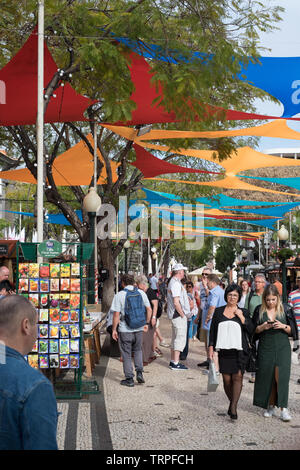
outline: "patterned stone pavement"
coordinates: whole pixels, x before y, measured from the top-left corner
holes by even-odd
[[[252,405],[253,391],[253,384],[248,382],[250,374],[245,373],[243,387],[238,410],[238,420],[233,423],[227,415],[228,403],[221,383],[215,393],[206,393],[207,374],[196,365],[205,359],[204,345],[197,340],[190,342],[190,350],[186,365],[190,368],[186,371],[173,371],[168,368],[170,357],[170,349],[162,348],[164,355],[145,367],[145,384],[136,384],[133,388],[123,387],[119,383],[123,376],[122,364],[117,357],[106,357],[104,347],[100,363],[96,368],[96,378],[99,382],[102,394],[91,396],[87,400],[68,402],[63,401],[58,404],[61,414],[59,419],[58,440],[60,449],[105,450],[258,450],[300,449],[300,386],[296,383],[300,374],[300,365],[293,363],[290,384],[289,407],[293,420],[284,424],[277,416],[267,419],[262,416],[262,410]],[[169,321],[164,317],[161,322],[161,330],[166,340],[170,340],[171,328]]]

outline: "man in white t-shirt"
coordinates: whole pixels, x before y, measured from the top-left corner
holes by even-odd
[[[180,353],[184,350],[186,344],[187,328],[187,316],[190,312],[190,306],[186,290],[185,289],[181,282],[184,276],[184,272],[187,268],[180,264],[175,264],[172,271],[172,276],[169,282],[167,292],[167,314],[172,323],[171,360],[169,366],[172,370],[185,370],[189,369],[185,365],[180,363],[179,360]]]
[[[144,383],[143,372],[143,366],[142,343],[143,331],[147,332],[150,321],[152,310],[147,295],[142,290],[138,289],[138,291],[141,295],[146,310],[145,325],[136,329],[130,329],[125,320],[125,308],[126,290],[122,290],[115,295],[111,307],[113,313],[112,336],[114,340],[119,341],[119,346],[123,361],[123,367],[125,379],[121,381],[121,385],[132,387],[134,386],[133,376],[134,377],[132,362],[132,352],[133,354],[137,381],[140,383]],[[121,284],[124,289],[133,290],[135,282],[134,277],[128,274],[122,275]],[[119,324],[119,332],[117,332],[117,327]]]

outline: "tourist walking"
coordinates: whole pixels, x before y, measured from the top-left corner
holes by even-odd
[[[236,284],[231,284],[225,290],[224,297],[226,304],[223,306],[215,309],[210,328],[209,341],[209,359],[213,361],[214,355],[214,351],[218,351],[219,370],[223,378],[224,391],[229,401],[228,415],[234,420],[238,418],[237,413],[237,406],[242,389],[243,381],[243,376],[249,356],[249,344],[248,337],[252,335],[254,327],[247,311],[238,307],[238,303],[241,297],[241,288]]]
[[[250,287],[248,281],[245,279],[241,279],[239,283],[237,284],[241,287],[242,293],[241,300],[239,301],[238,306],[240,308],[244,308],[247,295],[250,291]]]
[[[262,296],[267,282],[265,277],[263,273],[258,273],[255,277],[253,282],[254,288],[253,290],[251,289],[246,298],[244,307],[248,310],[250,318],[252,318],[256,307],[262,304]],[[255,374],[253,371],[249,380],[250,384],[255,382]]]
[[[186,343],[184,349],[180,354],[179,359],[182,360],[186,360],[188,355],[189,347],[190,331],[193,326],[193,319],[195,319],[197,311],[197,306],[193,293],[193,284],[191,281],[183,280],[182,279],[182,283],[185,288],[187,292],[189,303],[190,308],[190,312],[187,316],[186,314],[187,320],[187,328]]]
[[[114,312],[113,317],[112,336],[114,340],[119,341],[119,346],[123,362],[123,367],[125,379],[121,380],[121,384],[130,387],[134,387],[132,360],[132,354],[133,354],[136,376],[138,383],[144,383],[143,372],[143,365],[142,342],[143,332],[148,330],[152,311],[147,295],[142,290],[135,288],[135,281],[133,275],[124,274],[121,279],[122,290],[115,295],[110,309]],[[137,316],[143,325],[135,328],[129,325],[129,319],[125,318],[130,315],[131,311],[132,316]],[[119,324],[119,331],[116,330]]]
[[[145,292],[147,296],[151,306],[152,312],[147,331],[143,332],[142,346],[143,358],[143,365],[145,366],[152,362],[156,357],[153,350],[153,342],[157,317],[158,302],[158,298],[156,292],[149,286],[148,281],[146,276],[142,275],[136,277],[136,282],[139,289]]]
[[[183,364],[179,362],[179,358],[180,354],[184,349],[186,345],[187,329],[187,317],[190,313],[190,306],[186,290],[184,288],[181,281],[184,277],[184,272],[187,268],[180,263],[173,266],[171,279],[168,284],[167,297],[167,314],[172,323],[171,357],[171,360],[169,366],[172,370],[187,370],[188,368]]]
[[[202,313],[202,327],[206,333],[206,339],[205,343],[207,352],[207,359],[206,363],[201,363],[197,365],[202,368],[204,364],[208,370],[209,366],[209,362],[208,343],[210,327],[213,316],[216,308],[226,305],[226,302],[224,298],[224,291],[220,285],[221,282],[217,275],[213,274],[209,274],[207,277],[207,284],[209,289],[209,293],[205,308]],[[217,363],[217,355],[215,358]]]
[[[8,295],[1,299],[0,304],[0,406],[0,450],[58,450],[56,437],[58,412],[57,414],[57,406],[52,384],[40,371],[33,368],[26,362],[24,356],[31,352],[37,338],[37,312],[29,300],[19,295]]]
[[[283,421],[290,421],[291,417],[288,408],[288,398],[291,363],[291,349],[289,336],[293,336],[294,340],[298,340],[298,331],[292,310],[289,306],[283,306],[277,287],[271,284],[265,288],[262,298],[262,305],[257,307],[254,312],[253,321],[256,326],[255,333],[259,338],[257,355],[258,357],[258,369],[256,375],[253,404],[265,409],[264,415],[266,418],[274,415],[276,406],[281,408],[281,414],[280,416]]]

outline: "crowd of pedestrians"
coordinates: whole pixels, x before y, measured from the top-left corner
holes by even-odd
[[[293,350],[298,351],[300,320],[300,275],[296,280],[296,289],[289,293],[288,304],[283,304],[278,283],[268,283],[264,274],[257,274],[251,285],[246,279],[240,279],[238,283],[229,283],[226,288],[217,275],[207,267],[203,269],[201,280],[189,278],[186,267],[179,263],[174,265],[169,280],[163,277],[123,275],[121,279],[122,290],[115,294],[107,320],[107,330],[119,348],[124,374],[121,385],[129,387],[135,387],[135,379],[140,384],[145,384],[143,369],[163,353],[159,346],[171,349],[169,369],[183,372],[189,369],[185,362],[189,352],[189,342],[197,338],[204,341],[207,357],[204,362],[196,365],[209,370],[213,364],[217,376],[222,376],[224,392],[228,400],[228,415],[233,420],[238,420],[238,403],[242,391],[244,373],[252,371],[250,381],[254,383],[253,405],[262,408],[264,418],[271,418],[279,409],[281,421],[291,421],[291,416],[288,407],[289,388],[291,365],[291,345],[293,340]],[[0,401],[0,449],[57,449],[56,432],[58,415],[55,397],[52,385],[44,375],[29,366],[24,357],[31,349],[37,337],[37,313],[28,299],[15,294],[7,279],[0,279]],[[171,344],[166,343],[159,329],[159,320],[164,310],[170,321]]]
[[[298,347],[298,330],[300,326],[300,277],[297,278],[297,289],[289,294],[289,304],[283,305],[281,297],[281,284],[278,280],[270,284],[262,273],[258,273],[251,282],[242,278],[236,283],[229,283],[226,288],[219,277],[208,267],[204,267],[200,281],[188,276],[186,267],[179,263],[173,266],[171,277],[167,280],[153,276],[140,276],[135,279],[131,276],[131,285],[135,284],[138,292],[146,294],[148,302],[145,302],[147,314],[144,327],[139,330],[140,340],[136,340],[136,332],[132,331],[130,335],[130,346],[124,354],[123,337],[126,293],[117,293],[112,305],[113,325],[113,339],[119,338],[119,342],[125,378],[121,381],[122,385],[134,386],[132,366],[129,368],[133,356],[138,382],[142,383],[142,368],[163,354],[154,341],[158,327],[158,304],[164,301],[167,317],[170,321],[171,344],[159,343],[170,348],[169,369],[183,371],[188,370],[186,362],[189,350],[189,342],[197,338],[204,342],[207,358],[196,366],[209,370],[213,362],[218,376],[222,376],[224,390],[229,402],[228,414],[233,421],[238,418],[237,408],[243,385],[243,378],[245,371],[252,372],[249,381],[254,384],[253,405],[263,408],[263,416],[267,418],[273,415],[278,407],[282,421],[292,420],[288,408],[288,397],[291,363],[291,339],[294,340],[295,351]],[[136,355],[142,356],[144,360],[136,365]],[[123,305],[117,303],[119,297],[123,297]],[[120,333],[117,333],[118,324]]]

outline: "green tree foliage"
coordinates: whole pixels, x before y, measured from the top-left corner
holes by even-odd
[[[236,250],[235,246],[236,244],[236,240],[228,238],[223,238],[220,242],[216,252],[215,260],[216,264],[216,269],[221,272],[225,274],[227,267],[231,268],[234,262],[236,255]]]
[[[46,172],[45,199],[67,217],[81,241],[89,240],[89,223],[87,214],[83,213],[83,222],[79,219],[69,197],[80,207],[87,190],[83,187],[70,187],[68,196],[64,197],[52,178],[52,168],[58,155],[83,138],[92,155],[94,149],[86,139],[86,135],[94,130],[94,120],[105,122],[128,121],[135,104],[129,99],[133,90],[128,67],[129,51],[122,45],[114,40],[113,34],[141,41],[142,50],[152,43],[160,46],[162,54],[173,57],[190,58],[190,52],[199,51],[209,55],[209,59],[201,57],[192,61],[181,61],[180,65],[153,59],[151,65],[155,74],[151,80],[156,87],[159,80],[162,84],[164,93],[162,103],[166,109],[174,111],[182,122],[158,126],[162,128],[199,130],[220,129],[236,125],[224,121],[223,116],[212,116],[207,113],[206,104],[249,111],[257,97],[266,97],[266,94],[237,79],[241,63],[247,63],[248,57],[259,57],[257,42],[260,31],[271,31],[279,20],[281,9],[267,5],[255,0],[159,0],[45,0],[45,31],[47,44],[59,68],[45,90],[45,108],[53,97],[55,91],[62,83],[69,82],[78,92],[97,100],[97,104],[90,107],[86,114],[90,119],[89,124],[79,123],[49,124],[45,126],[45,164]],[[105,166],[108,173],[107,183],[99,188],[103,201],[117,205],[119,194],[130,195],[141,182],[142,174],[128,164],[135,158],[131,141],[127,141],[104,129],[99,133],[97,145],[104,159],[104,164],[98,163],[97,174]],[[2,0],[1,5],[0,34],[1,45],[0,65],[4,66],[20,48],[37,23],[37,0]],[[36,178],[36,126],[15,126],[0,129],[1,146],[27,166]],[[108,299],[104,307],[108,306],[113,292],[114,260],[122,249],[124,241],[115,246],[111,239],[99,242],[99,261],[111,271],[106,290]],[[192,145],[199,149],[203,145],[216,151],[217,159],[228,158],[238,144],[232,139],[204,140],[199,139],[192,143],[187,141],[169,142],[173,147]],[[113,182],[109,171],[111,160],[119,163],[118,180]],[[188,192],[194,197],[200,188],[196,186],[188,191],[182,190],[188,198]],[[166,158],[178,161],[174,152]],[[169,190],[175,190],[174,185],[167,185]]]

